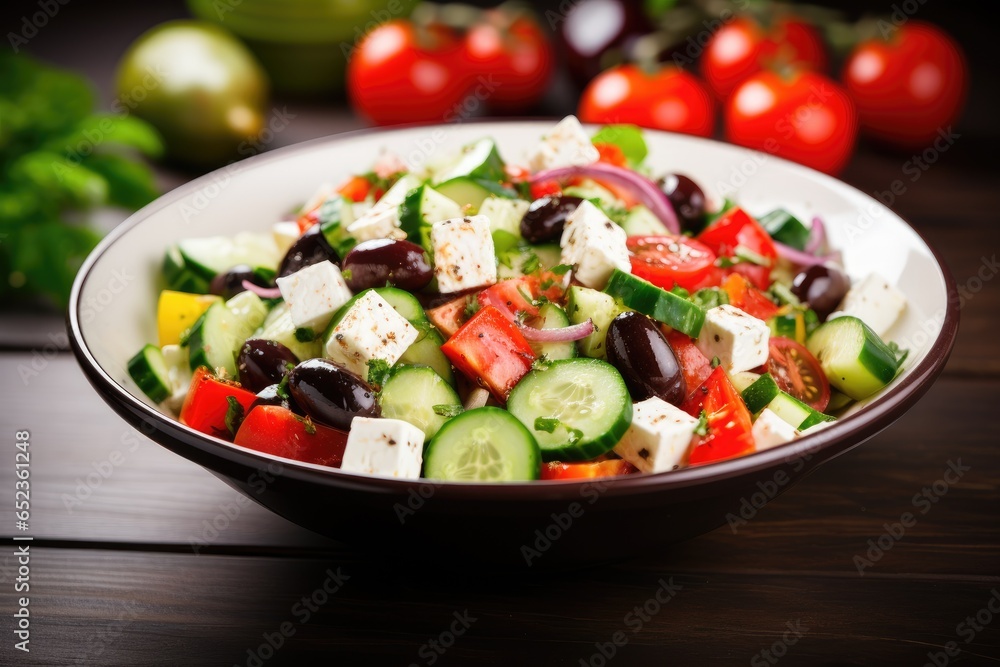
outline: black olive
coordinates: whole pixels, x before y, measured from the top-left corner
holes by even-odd
[[[298,363],[298,359],[292,351],[282,344],[276,341],[265,339],[248,339],[241,348],[237,358],[237,366],[240,384],[254,392],[259,392],[268,386],[279,382]]]
[[[246,290],[242,283],[246,280],[257,286],[269,288],[274,286],[255,272],[253,268],[248,265],[237,265],[225,272],[215,275],[210,284],[210,292],[228,299]]]
[[[289,375],[287,386],[294,400],[308,416],[317,421],[342,430],[349,430],[354,416],[373,417],[381,416],[374,390],[364,380],[343,368],[325,359],[317,358],[304,361],[294,368]]]
[[[433,270],[426,253],[420,246],[406,240],[377,239],[363,242],[354,247],[344,258],[342,267],[345,272],[345,280],[352,291],[358,292],[368,288],[383,287],[388,284],[411,292],[420,290],[430,282],[433,276]]]
[[[304,414],[291,397],[286,387],[279,389],[279,384],[272,384],[257,392],[257,398],[251,403],[246,412],[248,415],[257,405],[278,406],[288,409],[297,414]]]
[[[686,397],[686,385],[677,358],[665,337],[652,320],[636,311],[619,314],[611,323],[607,332],[607,360],[620,372],[633,399],[640,402],[654,395],[671,404],[680,405]]]
[[[792,292],[802,301],[807,303],[814,310],[821,321],[825,321],[830,314],[836,309],[846,295],[851,285],[850,279],[845,272],[832,265],[817,264],[796,275],[793,281]]]
[[[567,196],[546,196],[533,201],[521,220],[520,229],[522,235],[529,243],[541,243],[559,239],[563,231],[566,219],[573,213],[582,202],[581,197]]]
[[[288,276],[306,267],[328,260],[339,266],[340,258],[336,251],[329,243],[321,232],[320,225],[316,223],[300,237],[289,249],[280,263],[278,271],[278,277]]]
[[[700,232],[705,225],[706,201],[704,192],[699,185],[686,175],[680,174],[667,174],[659,180],[660,187],[671,203],[678,218],[682,231]]]

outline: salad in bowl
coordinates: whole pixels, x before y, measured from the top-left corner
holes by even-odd
[[[705,465],[784,445],[832,423],[853,403],[876,394],[897,377],[907,353],[885,338],[906,307],[904,294],[878,274],[848,276],[818,217],[806,224],[784,209],[754,212],[714,198],[684,173],[653,174],[645,165],[647,149],[639,129],[609,125],[591,137],[573,116],[548,131],[525,156],[508,156],[487,136],[416,170],[386,153],[367,171],[336,185],[322,185],[302,207],[266,230],[250,229],[232,236],[190,237],[166,247],[155,317],[158,337],[132,356],[127,371],[143,393],[190,428],[252,450],[344,471],[384,477],[472,482],[513,482],[639,475]]]

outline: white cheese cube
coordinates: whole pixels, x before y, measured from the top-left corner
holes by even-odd
[[[164,402],[169,409],[179,412],[188,392],[193,375],[189,364],[189,348],[173,344],[169,344],[162,347],[162,352],[171,385],[171,395]]]
[[[756,451],[762,451],[791,441],[798,437],[798,433],[795,428],[782,419],[772,410],[766,408],[761,411],[753,425],[751,432],[754,440]]]
[[[363,213],[347,226],[346,230],[348,234],[360,242],[368,240],[393,237],[396,229],[400,226],[399,209],[409,191],[418,186],[421,182],[413,176],[408,174],[402,177],[369,209]]]
[[[396,363],[409,346],[416,341],[419,332],[382,297],[373,291],[369,291],[354,302],[334,328],[327,340],[326,357],[364,379],[368,377],[368,362],[374,359],[384,360],[390,366]]]
[[[684,465],[699,420],[657,397],[653,397],[634,404],[632,423],[623,438],[615,445],[614,452],[643,472],[650,473],[669,471]]]
[[[293,244],[299,239],[300,235],[298,224],[292,221],[282,221],[275,223],[272,227],[272,235],[277,246],[282,255],[286,254]]]
[[[852,286],[839,306],[836,313],[832,314],[829,319],[842,315],[848,315],[856,317],[866,324],[881,338],[888,332],[904,310],[907,302],[904,295],[884,278],[876,273],[872,273],[859,283]]]
[[[290,275],[277,278],[276,283],[285,301],[289,306],[289,313],[295,327],[310,328],[316,333],[320,333],[326,328],[336,311],[353,296],[338,267],[328,260],[305,267]]]
[[[503,231],[521,237],[520,224],[522,219],[529,208],[529,202],[518,199],[512,199],[490,196],[482,203],[478,214],[487,217],[490,222],[490,232]]]
[[[696,342],[698,348],[709,360],[718,357],[721,366],[730,374],[751,370],[765,363],[769,355],[768,345],[770,330],[766,323],[729,304],[713,308],[707,311],[704,323]]]
[[[561,263],[573,266],[573,277],[586,287],[600,290],[604,288],[615,267],[630,274],[631,267],[627,245],[627,236],[624,230],[609,219],[599,208],[585,199],[567,219],[561,239]]]
[[[422,463],[422,456],[424,437],[423,431],[410,423],[396,419],[355,417],[352,421],[340,470],[379,476],[412,479],[419,479]]]
[[[597,161],[600,156],[578,119],[571,115],[566,117],[547,133],[535,149],[528,155],[528,165],[532,172],[563,167],[588,165]]]
[[[440,293],[451,293],[477,287],[485,287],[497,283],[497,270],[494,243],[491,235],[489,219],[481,215],[455,218],[434,223],[431,230],[431,241],[434,251],[434,270]]]

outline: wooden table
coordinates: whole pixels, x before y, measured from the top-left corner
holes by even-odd
[[[236,492],[208,473],[131,431],[93,392],[68,352],[60,318],[50,313],[0,314],[0,458],[0,486],[8,500],[13,493],[14,432],[25,428],[31,433],[30,654],[13,650],[17,546],[5,536],[0,550],[0,664],[100,665],[511,664],[580,665],[627,664],[875,665],[1000,663],[1000,457],[996,429],[1000,384],[997,251],[1000,246],[997,140],[992,119],[997,94],[991,89],[970,112],[972,127],[892,204],[942,253],[966,295],[958,343],[943,377],[911,413],[868,443],[830,463],[768,505],[737,531],[726,527],[661,553],[599,569],[534,576],[429,572],[408,567],[405,552],[394,569],[371,563],[366,554],[309,533],[255,505],[241,503]],[[843,177],[866,192],[886,191],[904,172],[907,157],[862,149]],[[356,123],[342,111],[304,105],[279,144],[347,128]],[[663,581],[676,590],[667,604],[655,602]],[[901,531],[895,525],[909,511],[917,522]],[[185,177],[163,172],[164,185],[176,185]],[[11,535],[13,518],[6,513],[0,535]],[[107,62],[95,62],[86,68],[107,73]]]

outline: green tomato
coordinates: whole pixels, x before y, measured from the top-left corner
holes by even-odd
[[[211,24],[194,21],[173,21],[156,27],[139,37],[124,55],[117,74],[118,111],[134,113],[154,125],[163,135],[169,155],[176,160],[201,167],[215,166],[235,157],[252,153],[265,123],[265,107],[268,96],[268,81],[264,72],[248,49],[226,31]]]

